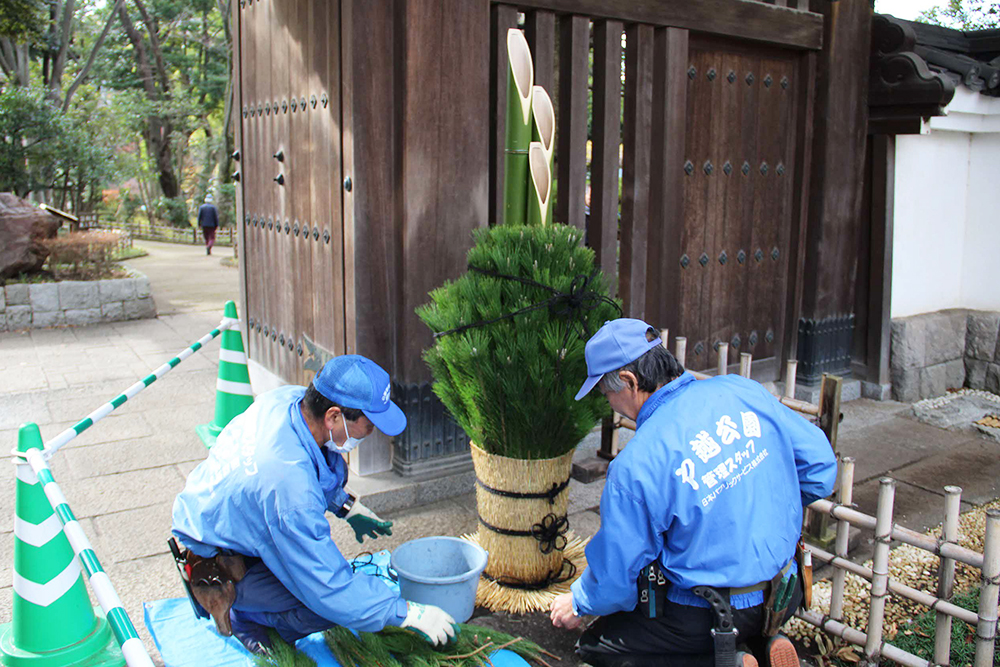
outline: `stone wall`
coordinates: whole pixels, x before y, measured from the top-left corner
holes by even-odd
[[[58,326],[71,326],[156,317],[156,310],[147,276],[93,281],[71,281],[31,284],[9,284],[0,288],[0,331],[11,331]]]
[[[914,402],[922,399],[944,395],[948,389],[956,389],[965,386],[1000,393],[1000,313],[962,309],[949,309],[930,313],[893,319],[891,335],[891,370],[893,399],[905,402]]]

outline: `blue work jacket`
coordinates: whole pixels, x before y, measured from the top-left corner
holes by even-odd
[[[637,580],[641,568],[658,559],[670,584],[666,598],[684,605],[709,606],[689,590],[695,586],[746,587],[771,579],[792,559],[801,530],[803,506],[831,493],[836,475],[836,456],[822,431],[778,402],[759,383],[732,374],[699,381],[686,372],[651,395],[638,413],[636,434],[610,465],[600,503],[601,527],[586,548],[588,568],[572,586],[574,609],[580,614],[604,615],[636,608]],[[732,596],[733,607],[744,608],[764,602],[761,591]]]
[[[379,631],[387,625],[400,625],[406,617],[406,602],[377,578],[355,574],[332,540],[325,512],[340,510],[346,501],[347,468],[342,456],[319,447],[300,413],[305,387],[285,386],[258,396],[253,404],[224,429],[206,459],[193,470],[173,506],[173,532],[184,545],[199,556],[210,557],[222,549],[261,559],[284,586],[312,611],[335,624],[360,631]]]

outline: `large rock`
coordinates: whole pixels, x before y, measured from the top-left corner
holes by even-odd
[[[20,273],[40,270],[48,255],[48,251],[43,244],[43,240],[54,237],[62,223],[57,217],[40,209],[10,193],[0,193],[0,279],[14,277]]]

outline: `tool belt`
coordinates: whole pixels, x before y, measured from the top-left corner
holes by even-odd
[[[196,616],[203,618],[212,617],[220,634],[227,637],[232,635],[229,612],[236,598],[235,584],[242,580],[247,570],[244,558],[241,554],[221,554],[208,558],[200,557],[187,549],[181,550],[172,536],[168,543]]]

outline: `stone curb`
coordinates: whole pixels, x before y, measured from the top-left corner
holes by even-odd
[[[93,281],[65,281],[53,283],[25,284],[13,284],[0,287],[0,332],[61,326],[75,326],[98,323],[153,318],[158,314],[152,297],[149,278],[133,270],[131,277]]]

